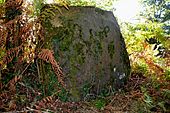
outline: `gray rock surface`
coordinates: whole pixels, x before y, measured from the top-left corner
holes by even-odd
[[[123,37],[122,37],[119,26],[112,12],[102,10],[98,8],[92,7],[70,7],[69,10],[62,7],[61,10],[62,14],[57,11],[55,16],[52,16],[50,20],[45,23],[46,33],[48,38],[52,39],[50,42],[55,53],[55,57],[57,61],[59,61],[61,67],[65,75],[65,81],[67,89],[69,90],[74,100],[78,100],[89,99],[92,97],[88,95],[97,95],[102,94],[106,95],[110,93],[109,92],[122,87],[126,81],[127,78],[130,73],[130,64]]]

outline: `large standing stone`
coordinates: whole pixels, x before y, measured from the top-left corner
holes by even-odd
[[[52,45],[55,52],[55,57],[57,61],[59,61],[61,67],[65,75],[66,80],[65,81],[67,89],[69,90],[73,98],[77,100],[86,98],[88,94],[96,94],[103,93],[107,91],[111,88],[112,89],[118,89],[122,87],[130,73],[130,64],[123,37],[122,37],[119,26],[112,12],[102,10],[98,8],[92,7],[70,7],[68,11],[64,8],[61,8],[62,14],[56,11],[56,15],[52,17],[49,21],[45,23],[46,33],[47,33],[46,37],[53,40],[48,42],[53,44]]]

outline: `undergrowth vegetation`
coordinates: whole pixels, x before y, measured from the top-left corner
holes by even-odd
[[[53,51],[49,48],[45,48],[44,37],[44,33],[43,28],[41,24],[49,15],[43,13],[40,15],[38,15],[41,10],[37,11],[36,15],[32,12],[31,7],[26,7],[30,5],[26,1],[20,0],[4,0],[6,1],[1,1],[0,8],[1,15],[0,28],[0,67],[1,71],[0,76],[0,107],[1,111],[8,111],[18,109],[18,104],[24,105],[28,102],[33,101],[34,98],[29,98],[28,96],[34,95],[37,93],[36,97],[38,98],[40,94],[41,98],[49,95],[47,91],[49,87],[50,83],[53,85],[60,85],[64,88],[65,86],[63,80],[63,74],[60,67],[58,63],[55,59],[53,55]],[[48,77],[44,74],[43,70],[45,62],[50,63],[53,70],[56,76],[55,80],[59,82],[53,83],[49,82],[50,76]],[[26,95],[26,89],[31,91],[28,92],[31,93]],[[42,94],[38,91],[34,91],[36,90],[42,89]],[[44,1],[39,1],[39,5],[41,3]],[[34,81],[36,85],[33,84]],[[17,100],[21,100],[21,102]],[[35,76],[38,75],[38,77]]]
[[[169,106],[170,104],[169,98],[170,92],[170,36],[168,27],[169,25],[169,19],[168,14],[169,8],[168,7],[169,2],[165,0],[154,0],[156,1],[148,0],[143,0],[143,4],[145,5],[145,9],[144,7],[145,12],[141,12],[139,19],[143,20],[138,23],[134,24],[130,23],[121,23],[121,27],[123,35],[125,39],[127,50],[129,54],[129,57],[131,62],[132,72],[130,80],[135,76],[137,77],[134,85],[134,89],[132,89],[132,91],[136,91],[136,86],[138,86],[138,91],[141,92],[142,100],[139,101],[138,105],[141,105],[137,111],[144,112],[169,112],[170,110]],[[131,82],[127,83],[131,85]]]
[[[0,0],[0,112],[18,111],[19,112],[62,112],[66,113],[75,112],[104,112],[108,113],[128,111],[133,113],[138,112],[142,113],[149,112],[170,112],[170,45],[170,36],[164,29],[164,23],[155,21],[147,20],[143,23],[137,24],[135,25],[127,23],[121,25],[122,30],[131,62],[132,71],[128,81],[123,90],[117,91],[111,90],[108,94],[105,93],[98,95],[91,100],[80,102],[69,102],[69,93],[66,91],[64,81],[63,83],[64,76],[58,62],[55,60],[52,48],[46,46],[43,27],[40,25],[54,14],[53,9],[58,10],[62,13],[60,7],[52,6],[52,8],[48,10],[42,11],[44,0],[33,0],[33,4],[27,2],[23,0]],[[67,3],[71,5],[98,5],[93,2],[85,2],[82,0],[68,0],[68,2],[61,0],[56,0],[59,5],[64,7],[69,10]],[[43,68],[46,68],[50,73],[50,75],[46,75]],[[109,4],[113,3],[109,0],[108,0]],[[108,4],[104,4],[110,6]]]
[[[170,52],[169,47],[170,49],[170,44],[169,35],[164,32],[163,28],[163,24],[155,22],[149,21],[145,21],[144,23],[140,23],[136,25],[131,24],[127,23],[122,24],[122,29],[125,39],[127,48],[131,62],[131,66],[133,67],[134,71],[137,71],[149,76],[153,74],[155,78],[162,80],[170,80]]]

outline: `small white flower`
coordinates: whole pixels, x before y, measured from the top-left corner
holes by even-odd
[[[123,79],[125,77],[125,73],[119,75],[119,79]]]
[[[114,68],[113,71],[116,72],[116,68]]]

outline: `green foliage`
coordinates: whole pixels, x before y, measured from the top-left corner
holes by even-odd
[[[145,103],[141,103],[144,105],[142,106],[146,108],[146,109],[141,111],[145,111],[149,112],[153,110],[161,110],[163,112],[167,112],[169,111],[169,107],[167,106],[167,102],[170,98],[169,96],[170,94],[170,89],[169,91],[168,87],[166,88],[169,84],[168,82],[162,83],[158,82],[157,80],[152,78],[148,82],[141,85],[140,89],[143,95],[143,102]]]
[[[144,95],[144,101],[148,107],[151,107],[149,108],[153,107],[153,101],[152,97],[148,94],[147,89],[145,87],[141,87],[141,90]]]
[[[169,21],[170,17],[170,0],[141,0],[145,8],[145,11],[147,12],[141,14],[151,20],[162,22],[164,22]]]
[[[97,99],[95,102],[95,107],[98,109],[103,109],[104,108],[106,103],[104,99]]]
[[[136,72],[140,72],[146,75],[151,75],[156,76],[156,78],[160,79],[160,76],[165,79],[168,80],[170,79],[170,70],[168,52],[167,52],[167,56],[161,57],[163,58],[156,57],[156,56],[160,51],[153,49],[157,46],[154,46],[159,43],[167,51],[170,51],[170,41],[168,37],[170,37],[169,32],[168,25],[169,27],[169,20],[167,15],[169,15],[169,0],[141,0],[144,6],[143,8],[144,10],[141,14],[139,18],[141,19],[140,23],[133,24],[129,23],[122,23],[121,26],[124,37],[131,62],[132,69]],[[150,39],[152,39],[151,38],[158,41],[154,44],[150,44],[146,41]]]
[[[149,21],[145,21],[144,23],[133,24],[127,23],[123,23],[121,27],[122,27],[123,34],[124,36],[127,48],[127,50],[130,56],[131,64],[134,70],[146,73],[150,72],[154,72],[157,73],[157,72],[155,68],[159,68],[158,70],[162,68],[162,69],[166,70],[166,69],[168,70],[167,64],[165,62],[167,61],[163,58],[161,58],[154,56],[157,55],[159,51],[157,50],[153,50],[153,49],[155,45],[154,44],[150,44],[145,40],[149,40],[151,38],[155,39],[161,43],[163,47],[164,47],[168,49],[170,48],[170,40],[167,40],[166,37],[167,36],[162,27],[164,25],[161,23]],[[168,76],[167,74],[166,77]],[[168,72],[167,73],[168,75]]]
[[[168,34],[170,34],[170,20],[169,22],[170,18],[170,0],[141,0],[141,3],[142,1],[144,8],[142,9],[144,9],[141,13],[142,18],[147,18],[145,19],[153,21],[157,22],[160,22],[164,24],[163,29],[164,27],[165,32]]]
[[[113,3],[118,0],[103,0],[99,1],[91,0],[67,0],[69,4],[69,5],[74,6],[95,6],[99,8],[101,8],[107,10],[111,10],[112,12],[113,8]]]
[[[0,63],[1,65],[4,55],[5,57],[6,52],[4,48],[0,48]]]
[[[5,0],[0,0],[0,4],[5,3]]]
[[[76,6],[91,6],[89,5],[94,6],[97,4],[93,1],[89,0],[68,0],[69,5],[73,6],[71,5]]]
[[[69,94],[67,90],[66,92],[66,90],[62,88],[61,90],[57,95],[61,101],[65,102],[68,101],[69,97]]]
[[[90,105],[96,108],[101,110],[104,109],[104,108],[106,104],[106,100],[103,98],[96,98],[96,99],[91,101],[91,102],[89,103],[93,105]]]
[[[167,80],[170,80],[170,67],[167,67],[166,71],[165,69],[165,76]]]
[[[42,8],[43,8],[43,4],[45,0],[33,0],[33,5],[34,11],[34,15],[39,16]]]

